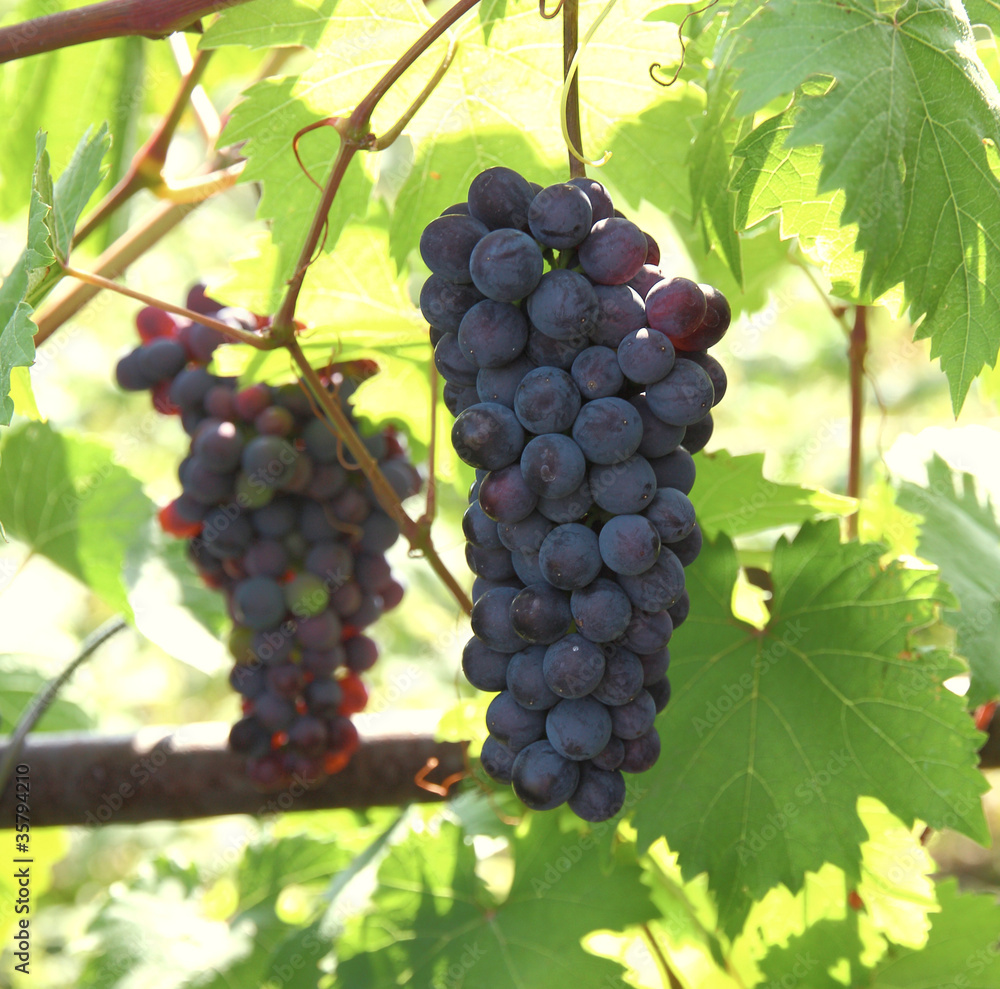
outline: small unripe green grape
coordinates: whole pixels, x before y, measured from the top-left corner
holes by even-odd
[[[239,665],[250,665],[254,662],[255,658],[252,646],[253,631],[245,626],[235,625],[229,633],[227,644],[230,653]]]
[[[329,603],[329,591],[322,579],[312,574],[306,573],[297,576],[284,587],[287,606],[296,617],[309,617],[318,615],[325,611]]]

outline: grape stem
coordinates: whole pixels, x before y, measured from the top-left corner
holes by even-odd
[[[295,337],[291,336],[284,344],[298,367],[315,400],[323,410],[339,436],[367,478],[380,505],[397,524],[413,551],[426,557],[431,567],[444,583],[466,614],[471,614],[472,606],[467,594],[441,559],[433,545],[429,527],[420,525],[407,514],[394,490],[357,433],[353,428],[336,398],[330,394],[309,362]]]
[[[327,222],[328,215],[350,161],[360,149],[371,150],[377,143],[377,138],[370,133],[370,117],[378,103],[411,65],[449,28],[477,4],[480,0],[460,0],[431,26],[390,69],[357,106],[340,131],[341,139],[340,147],[323,189],[322,197],[301,250],[295,272],[288,284],[288,288],[273,322],[273,330],[279,337],[290,339],[294,329],[294,313],[301,287]],[[438,70],[443,76],[443,69]]]
[[[859,498],[861,489],[862,431],[864,412],[864,389],[865,363],[868,347],[867,324],[867,307],[859,305],[855,309],[855,318],[849,341],[848,353],[850,373],[851,428],[850,435],[849,470],[847,485],[848,497]],[[858,513],[856,512],[847,518],[847,531],[849,539],[856,539],[858,535]]]
[[[190,100],[191,94],[198,85],[212,53],[208,51],[201,51],[193,61],[190,69],[184,76],[170,108],[150,137],[134,156],[126,172],[119,181],[106,195],[90,215],[77,229],[73,238],[73,246],[80,244],[110,216],[138,191],[161,182],[161,175],[170,143]]]
[[[247,0],[140,0],[108,0],[100,3],[47,15],[0,29],[0,63],[107,38],[131,36],[144,36],[158,39],[194,27],[201,18],[215,11],[248,2]]]
[[[122,616],[115,616],[103,624],[84,640],[79,653],[59,674],[36,695],[18,723],[9,741],[0,766],[0,792],[6,791],[8,782],[28,735],[52,704],[61,688],[72,675],[103,643],[128,626]]]
[[[233,327],[213,317],[198,313],[184,307],[174,305],[122,285],[96,274],[78,269],[67,264],[62,266],[64,274],[100,288],[107,289],[157,308],[179,315],[217,330],[228,338],[264,350],[274,349],[281,344],[273,339]]]
[[[165,202],[156,205],[136,226],[131,227],[94,261],[95,272],[106,277],[115,277],[122,274],[131,264],[171,231],[197,206],[198,202],[184,203]],[[36,349],[64,323],[87,305],[101,290],[91,282],[76,282],[67,290],[60,289],[46,300],[33,317],[38,329],[34,337]]]
[[[574,72],[571,79],[570,74],[578,46],[579,5],[578,0],[564,0],[562,7],[563,21],[564,84],[567,88],[566,94],[565,111],[566,133],[570,147],[583,148],[580,112],[578,74]],[[586,177],[585,163],[570,151],[568,151],[570,177]]]

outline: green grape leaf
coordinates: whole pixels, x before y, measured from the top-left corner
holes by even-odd
[[[529,826],[513,839],[514,879],[504,901],[495,901],[475,872],[476,856],[460,828],[443,821],[437,834],[418,833],[396,846],[382,864],[373,900],[376,910],[350,926],[339,944],[338,977],[349,986],[460,985],[465,989],[523,989],[527,986],[595,986],[607,984],[622,972],[616,964],[584,952],[579,940],[591,931],[607,927],[611,917],[616,927],[640,923],[655,915],[637,865],[620,859],[608,867],[591,832],[561,832],[558,815],[532,815]]]
[[[496,21],[502,20],[506,12],[507,0],[483,0],[478,6],[478,10],[483,32],[484,41],[487,45],[493,28]]]
[[[1000,4],[993,0],[962,0],[971,24],[982,24],[989,27],[995,36],[1000,34]]]
[[[971,682],[966,702],[973,707],[1000,696],[1000,656],[996,647],[1000,637],[1000,615],[997,608],[1000,583],[1000,530],[991,501],[981,503],[976,493],[974,477],[953,472],[945,461],[936,455],[927,467],[928,485],[923,487],[907,482],[901,483],[897,501],[900,508],[922,516],[917,553],[936,565],[961,604],[960,610],[946,610],[946,622],[957,630],[957,650],[969,661]]]
[[[33,337],[37,328],[30,318],[35,308],[62,276],[57,260],[66,261],[76,223],[83,209],[100,182],[102,174],[102,161],[110,139],[105,124],[92,137],[90,128],[82,137],[67,166],[53,186],[45,133],[36,135],[36,150],[28,218],[27,245],[19,258],[0,286],[0,424],[9,425],[14,410],[10,378],[13,368],[31,366],[35,356]]]
[[[4,468],[0,475],[0,514],[10,535],[23,542],[84,583],[115,609],[132,618],[122,574],[125,563],[141,555],[149,540],[148,526],[155,508],[132,473],[115,463],[113,451],[100,442],[67,433],[58,433],[47,424],[31,422],[8,433],[2,448]]]
[[[26,657],[0,654],[0,722],[8,735],[52,680],[38,671],[37,660],[33,657],[26,663]],[[56,696],[32,731],[80,731],[95,728],[94,720],[86,710],[64,696],[65,691]]]
[[[1000,947],[997,933],[1000,928],[1000,909],[992,895],[961,895],[955,879],[947,879],[938,884],[938,898],[942,911],[934,916],[927,944],[920,950],[892,946],[886,956],[876,965],[870,982],[860,984],[869,989],[942,989],[953,986],[961,986],[965,989],[991,989],[1000,984]]]
[[[735,196],[729,187],[730,171],[734,149],[747,125],[746,120],[736,116],[734,110],[737,100],[730,73],[719,73],[710,82],[706,111],[690,151],[688,169],[694,210],[700,217],[706,242],[718,250],[738,283],[742,283],[743,277],[740,242],[735,223]]]
[[[336,131],[324,127],[303,136],[298,148],[304,170],[297,164],[291,141],[297,131],[328,116],[294,94],[295,79],[265,80],[246,89],[226,125],[223,140],[229,143],[246,141],[243,151],[248,161],[239,181],[261,183],[263,189],[257,212],[259,218],[270,221],[272,244],[277,245],[259,288],[267,290],[267,302],[254,310],[261,313],[274,313],[291,276],[320,200],[320,192],[309,177],[322,184],[332,167],[340,144]],[[365,213],[372,183],[357,161],[350,163],[328,216],[324,250],[333,250],[347,221]]]
[[[772,947],[760,964],[767,985],[798,984],[808,985],[810,989],[844,989],[842,964],[846,961],[850,970],[851,985],[857,985],[857,979],[864,976],[865,970],[860,961],[864,948],[858,929],[858,917],[853,912],[843,919],[822,919],[808,926],[803,933],[791,936],[785,945]]]
[[[971,30],[961,6],[948,0],[911,0],[882,9],[862,0],[773,0],[743,26],[745,46],[737,59],[742,112],[750,113],[817,77],[836,80],[823,93],[799,98],[799,109],[785,144],[823,146],[819,193],[841,188],[845,194],[841,221],[858,224],[857,247],[865,253],[860,288],[876,297],[902,281],[912,320],[924,317],[917,334],[931,337],[931,357],[939,357],[949,379],[954,409],[959,411],[972,380],[985,364],[995,364],[1000,336],[994,316],[1000,302],[1000,269],[995,248],[1000,238],[1000,184],[989,168],[983,141],[1000,144],[1000,94],[976,55]]]
[[[705,535],[712,538],[721,531],[733,537],[816,519],[822,516],[850,514],[856,507],[855,500],[818,489],[810,489],[769,480],[763,475],[764,453],[733,456],[723,449],[713,453],[698,455],[696,482],[689,496],[697,507],[699,524]]]
[[[980,736],[960,699],[940,685],[963,668],[955,658],[936,650],[913,650],[908,635],[935,620],[939,596],[935,574],[879,564],[881,546],[840,543],[838,522],[807,523],[794,540],[780,539],[773,556],[771,618],[763,630],[745,624],[731,615],[730,602],[739,567],[732,544],[722,535],[687,572],[692,612],[672,641],[672,701],[659,722],[665,757],[650,775],[649,791],[634,816],[642,849],[664,835],[688,878],[706,870],[719,905],[720,927],[731,934],[739,930],[753,902],[779,883],[798,891],[806,873],[829,861],[857,881],[865,830],[857,809],[858,795],[875,796],[908,827],[918,818],[936,827],[949,827],[982,841],[987,837],[978,794],[987,786],[976,768]]]
[[[239,45],[254,49],[299,46],[315,48],[330,17],[334,15],[338,0],[268,0],[268,2],[251,3],[223,8],[200,40],[199,47],[205,49]]]

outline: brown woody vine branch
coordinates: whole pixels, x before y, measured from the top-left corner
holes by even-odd
[[[107,0],[105,2],[48,15],[0,29],[0,63],[102,39],[138,35],[158,39],[193,26],[204,16],[219,10],[244,3],[248,0],[133,0]]]

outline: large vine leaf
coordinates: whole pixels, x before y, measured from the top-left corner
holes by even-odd
[[[953,986],[961,986],[965,989],[991,989],[1000,983],[1000,953],[997,933],[1000,928],[1000,911],[992,895],[960,895],[955,879],[948,879],[938,885],[938,897],[942,912],[934,916],[927,944],[919,951],[893,946],[876,968],[870,981],[862,984],[870,989],[942,989]]]
[[[991,501],[981,503],[976,493],[974,477],[953,472],[944,460],[936,455],[927,467],[928,486],[921,487],[909,482],[902,482],[898,497],[899,507],[922,516],[917,553],[937,565],[961,605],[961,610],[946,610],[946,621],[956,629],[958,637],[957,650],[969,660],[971,681],[967,699],[972,706],[1000,697],[1000,617],[998,613],[998,589],[1000,585],[1000,530]]]
[[[35,354],[33,338],[37,328],[30,318],[34,309],[61,277],[61,269],[56,260],[65,262],[68,258],[76,222],[101,180],[103,174],[102,161],[110,142],[106,123],[94,133],[89,128],[79,142],[68,164],[56,182],[52,182],[45,133],[36,135],[36,151],[28,218],[27,246],[0,286],[0,423],[8,426],[15,408],[10,395],[10,376],[14,367],[28,367],[33,363]]]
[[[936,827],[949,827],[983,841],[987,837],[978,796],[986,785],[976,766],[977,734],[960,699],[941,687],[942,682],[963,668],[954,658],[938,651],[912,651],[908,633],[933,621],[937,610],[936,576],[880,563],[881,546],[840,543],[837,522],[806,524],[794,541],[780,540],[774,552],[771,620],[759,631],[733,617],[729,606],[738,569],[732,544],[722,536],[689,571],[691,615],[672,643],[672,700],[659,725],[668,759],[662,759],[634,816],[642,848],[664,834],[688,877],[706,870],[719,903],[721,927],[732,934],[739,930],[752,903],[780,882],[793,891],[801,888],[804,874],[829,861],[857,881],[865,832],[856,804],[859,794],[877,798],[908,827],[918,818]]]
[[[113,451],[100,442],[57,432],[47,424],[32,422],[9,433],[3,446],[4,468],[0,475],[0,515],[9,533],[84,583],[114,608],[132,617],[122,574],[126,561],[138,556],[148,543],[148,526],[154,510],[138,479],[114,461]]]
[[[1000,94],[975,53],[971,29],[962,7],[953,0],[911,0],[884,8],[861,0],[773,0],[744,26],[746,48],[738,58],[741,111],[751,112],[812,79],[833,77],[834,83],[820,95],[803,97],[787,145],[823,145],[820,193],[841,187],[845,193],[841,222],[858,224],[857,247],[865,252],[860,288],[876,297],[902,281],[913,319],[925,317],[918,334],[932,338],[931,357],[939,357],[950,382],[953,406],[960,410],[971,382],[984,364],[995,364],[1000,337],[994,317],[1000,298],[997,246],[1000,241],[1000,185],[990,170],[983,142],[1000,143]]]
[[[705,535],[712,539],[719,531],[734,537],[787,525],[794,525],[826,515],[848,515],[856,508],[855,500],[818,489],[813,489],[772,481],[763,474],[764,453],[732,456],[725,449],[699,457],[697,475],[690,497],[697,506],[699,523]]]
[[[558,815],[532,815],[529,827],[513,839],[514,878],[508,895],[498,903],[475,873],[476,856],[459,827],[443,822],[437,835],[415,834],[392,850],[380,869],[373,912],[354,925],[339,942],[338,976],[346,986],[455,985],[467,989],[517,989],[545,985],[591,987],[608,984],[621,974],[618,965],[584,952],[579,940],[591,931],[608,926],[609,918],[616,925],[637,924],[656,916],[637,864],[617,860],[609,869],[592,834],[560,831]]]

